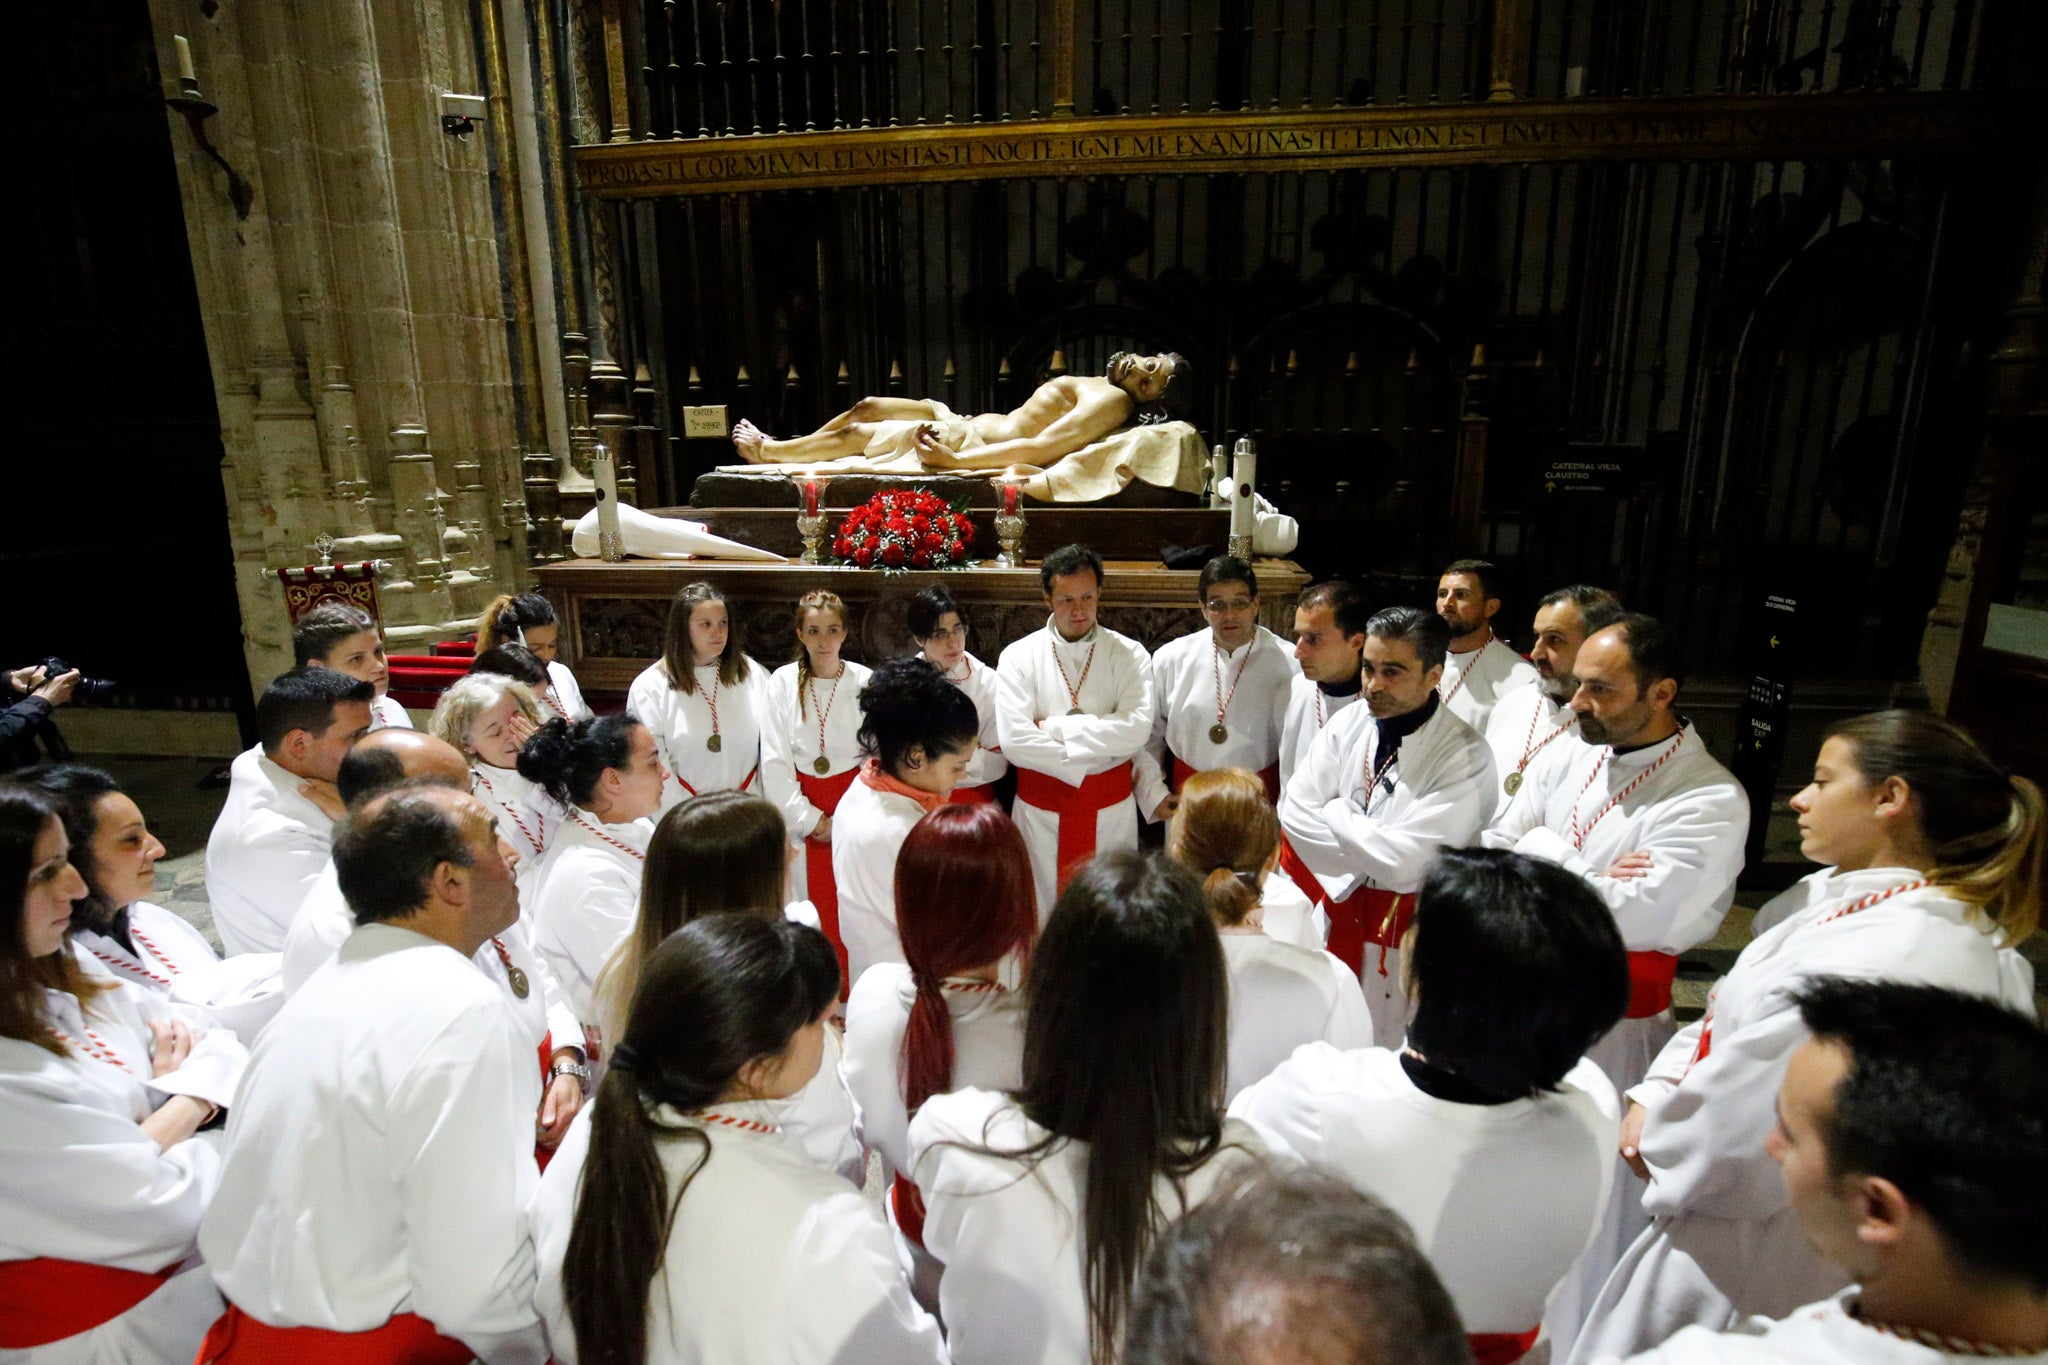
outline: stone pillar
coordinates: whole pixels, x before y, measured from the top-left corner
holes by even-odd
[[[589,374],[589,420],[597,442],[604,445],[617,463],[618,494],[622,503],[638,506],[637,485],[633,464],[630,431],[635,421],[629,400],[629,382],[623,370],[611,360],[596,360],[591,363]]]
[[[526,476],[524,482],[525,504],[529,514],[528,543],[532,563],[539,564],[556,562],[568,557],[564,550],[564,536],[554,458],[544,453],[532,453],[525,457]]]

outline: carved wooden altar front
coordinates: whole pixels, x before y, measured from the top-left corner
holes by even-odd
[[[969,649],[986,662],[996,662],[1002,647],[1044,625],[1046,618],[1037,566],[887,574],[847,567],[714,562],[606,561],[577,559],[541,567],[536,576],[562,616],[562,659],[575,671],[585,692],[623,692],[639,672],[660,655],[668,610],[675,593],[690,582],[707,581],[724,594],[747,653],[771,668],[794,658],[797,645],[790,609],[801,594],[817,587],[835,592],[849,604],[845,656],[870,665],[917,651],[904,621],[909,598],[925,586],[944,585],[959,600],[970,627]],[[1197,572],[1126,560],[1108,561],[1101,621],[1151,649],[1200,627]],[[1291,630],[1293,600],[1310,579],[1291,560],[1258,560],[1262,624],[1284,635]]]

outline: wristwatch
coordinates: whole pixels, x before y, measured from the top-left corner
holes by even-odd
[[[594,1073],[589,1064],[565,1060],[553,1062],[551,1070],[551,1079],[566,1075],[573,1076],[578,1079],[582,1089],[586,1095],[590,1092]]]

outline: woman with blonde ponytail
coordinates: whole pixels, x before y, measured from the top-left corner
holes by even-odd
[[[1374,1042],[1371,1018],[1356,975],[1336,956],[1273,938],[1265,932],[1262,900],[1265,886],[1278,861],[1280,833],[1277,818],[1260,778],[1249,770],[1226,768],[1194,773],[1185,784],[1168,832],[1168,852],[1203,878],[1205,899],[1221,939],[1231,984],[1227,1090],[1230,1097],[1267,1075],[1304,1043],[1323,1040],[1340,1049],[1367,1048]]]
[[[502,594],[490,601],[481,613],[476,630],[475,653],[479,658],[502,645],[519,645],[532,652],[547,669],[548,681],[536,689],[538,699],[547,716],[573,722],[594,716],[571,670],[557,659],[560,626],[554,607],[544,595],[535,592],[520,594]]]
[[[838,970],[829,946],[814,928],[752,915],[723,913],[695,920],[668,937],[644,965],[626,1024],[586,1122],[576,1125],[542,1182],[531,1212],[540,1285],[536,1298],[556,1361],[619,1365],[711,1361],[727,1365],[821,1365],[834,1361],[942,1365],[947,1357],[937,1324],[912,1299],[897,1268],[889,1237],[871,1201],[838,1177],[816,1170],[778,1138],[779,1106],[805,1087],[819,1070],[828,1013],[838,998]]]
[[[1628,1098],[1621,1153],[1648,1182],[1643,1208],[1656,1219],[1609,1277],[1579,1340],[1574,1361],[1634,1354],[1695,1322],[1717,1331],[1753,1313],[1777,1318],[1843,1288],[1846,1277],[1807,1246],[1763,1141],[1775,1126],[1774,1102],[1791,1054],[1808,1036],[1792,997],[1811,977],[1832,976],[1930,985],[1990,997],[2032,1014],[2032,971],[2016,950],[2038,925],[2048,829],[2039,788],[2004,771],[1957,725],[1924,713],[1895,710],[1856,717],[1832,727],[1821,748],[1810,784],[1792,799],[1806,856],[1824,865],[1757,913],[1754,938],[1711,992],[1705,1018],[1677,1034]]]

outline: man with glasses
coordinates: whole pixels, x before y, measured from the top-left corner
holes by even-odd
[[[1259,596],[1253,567],[1231,556],[1210,559],[1201,571],[1197,595],[1207,627],[1166,643],[1150,659],[1155,708],[1150,740],[1133,762],[1137,804],[1151,822],[1165,821],[1174,812],[1183,780],[1193,772],[1236,766],[1259,774],[1271,798],[1278,801],[1280,740],[1295,666],[1288,646],[1258,622]]]

